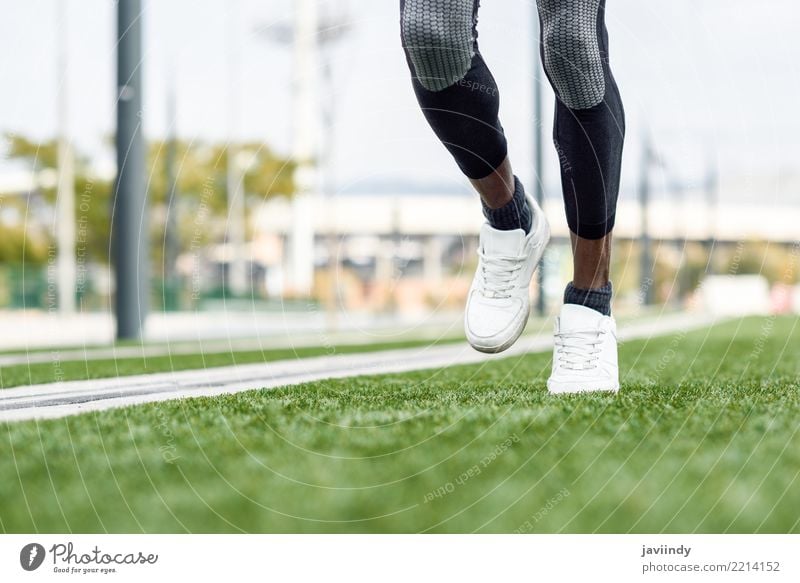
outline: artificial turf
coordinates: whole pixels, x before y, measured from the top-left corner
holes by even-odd
[[[623,344],[620,350],[623,389],[619,395],[548,396],[544,388],[551,357],[544,353],[434,371],[334,380],[275,390],[256,390],[229,396],[158,403],[43,422],[0,425],[0,529],[6,532],[699,532],[800,532],[800,318],[780,317],[739,319],[704,330]]]

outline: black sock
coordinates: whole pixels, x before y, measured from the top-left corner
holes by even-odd
[[[515,175],[515,190],[512,199],[505,205],[497,209],[491,209],[483,203],[483,212],[490,225],[495,229],[502,230],[506,230],[523,229],[527,235],[530,231],[532,226],[532,210],[529,205],[526,198],[524,188],[519,180]]]
[[[604,315],[609,316],[611,313],[612,283],[610,281],[601,288],[587,289],[581,289],[576,287],[570,282],[565,289],[564,298],[564,303],[582,305],[599,312]]]

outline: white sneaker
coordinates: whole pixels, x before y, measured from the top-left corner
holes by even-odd
[[[554,394],[605,391],[618,392],[619,383],[616,326],[613,318],[581,305],[564,304],[556,321],[552,373],[547,382],[548,391]]]
[[[494,229],[487,222],[483,225],[480,234],[478,267],[468,295],[465,313],[465,331],[468,342],[478,351],[490,353],[500,352],[510,347],[522,334],[528,319],[530,308],[529,286],[533,275],[550,237],[550,229],[543,212],[530,196],[528,200],[533,216],[533,225],[528,235],[521,229],[506,231]]]

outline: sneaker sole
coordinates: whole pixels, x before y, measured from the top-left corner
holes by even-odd
[[[526,316],[521,318],[517,328],[509,339],[498,345],[481,345],[477,342],[473,340],[469,340],[470,346],[474,349],[479,352],[490,354],[494,354],[502,352],[508,349],[517,341],[524,331],[528,321],[528,317],[530,314],[530,305],[526,311]]]
[[[597,392],[618,393],[620,386],[618,382],[614,383],[605,382],[596,384],[586,383],[573,383],[562,386],[552,386],[549,380],[547,384],[548,392],[553,395],[576,394]]]

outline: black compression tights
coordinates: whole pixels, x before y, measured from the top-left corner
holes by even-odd
[[[541,52],[546,74],[556,94],[554,141],[560,162],[562,183],[568,226],[573,233],[588,239],[601,239],[613,228],[619,187],[621,160],[625,129],[624,113],[618,89],[609,67],[608,38],[604,20],[605,0],[537,0],[541,29]],[[499,93],[494,80],[478,49],[477,18],[479,0],[400,0],[402,39],[412,77],[413,88],[427,120],[467,177],[477,179],[490,175],[507,157],[507,142],[498,117]]]

